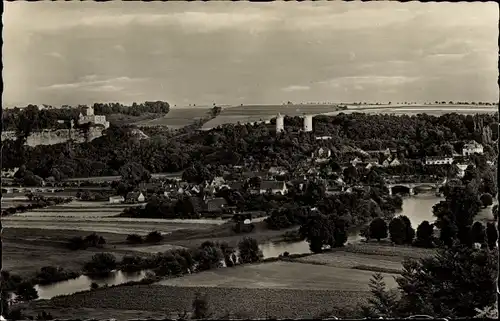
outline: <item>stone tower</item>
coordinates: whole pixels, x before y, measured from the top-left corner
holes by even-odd
[[[276,131],[277,133],[285,131],[284,130],[284,116],[280,114],[278,114],[276,118]]]

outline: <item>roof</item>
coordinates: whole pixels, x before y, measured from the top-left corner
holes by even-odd
[[[251,171],[253,172],[243,172],[242,175],[244,177],[250,178],[253,177],[263,177],[267,176],[268,173],[267,172],[263,172],[259,171],[260,172],[255,172]]]
[[[206,207],[208,211],[220,211],[226,204],[227,206],[227,202],[224,198],[221,197],[212,199],[206,201]]]
[[[428,156],[427,155],[426,160],[440,160],[453,158],[449,156]]]
[[[239,181],[236,181],[232,182],[228,182],[227,185],[231,188],[229,189],[239,190],[243,189],[244,185],[244,182]]]
[[[262,181],[260,187],[261,190],[267,190],[272,189],[270,190],[282,189],[286,187],[285,182],[281,181]]]

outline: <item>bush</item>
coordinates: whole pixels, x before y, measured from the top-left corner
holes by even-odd
[[[157,243],[162,241],[163,239],[163,237],[160,232],[156,231],[152,231],[154,232],[151,232],[146,236],[145,241],[147,243]]]
[[[45,285],[62,281],[79,277],[79,274],[75,272],[65,270],[61,267],[46,266],[41,268],[37,274],[35,279],[38,284]]]
[[[127,236],[127,243],[132,244],[139,244],[143,243],[143,237],[137,234],[131,234]]]
[[[485,208],[493,204],[493,199],[492,195],[488,193],[485,193],[481,195],[480,200],[482,204]]]
[[[68,243],[68,248],[72,250],[84,250],[90,247],[101,248],[106,244],[106,240],[101,236],[99,236],[95,233],[91,233],[93,234],[88,235],[84,238],[80,237],[81,236],[71,238]]]
[[[92,282],[91,285],[91,289],[94,290],[99,288],[99,286],[96,282]]]

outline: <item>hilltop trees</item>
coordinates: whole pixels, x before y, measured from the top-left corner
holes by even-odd
[[[396,280],[402,293],[402,297],[398,305],[399,314],[403,316],[421,314],[431,315],[437,317],[455,318],[460,317],[473,317],[476,313],[475,308],[483,308],[496,302],[496,286],[495,282],[497,273],[498,256],[492,251],[487,249],[475,250],[457,244],[447,249],[442,249],[433,257],[417,260],[408,260],[403,263],[403,272]]]

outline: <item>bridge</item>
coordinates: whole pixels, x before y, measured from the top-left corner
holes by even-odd
[[[398,187],[402,187],[408,189],[410,195],[414,195],[415,189],[422,188],[422,189],[437,190],[446,184],[447,180],[447,178],[446,178],[442,181],[435,182],[437,181],[429,182],[397,182],[391,183],[387,182],[386,185],[389,191],[389,195],[393,195],[393,188]]]

